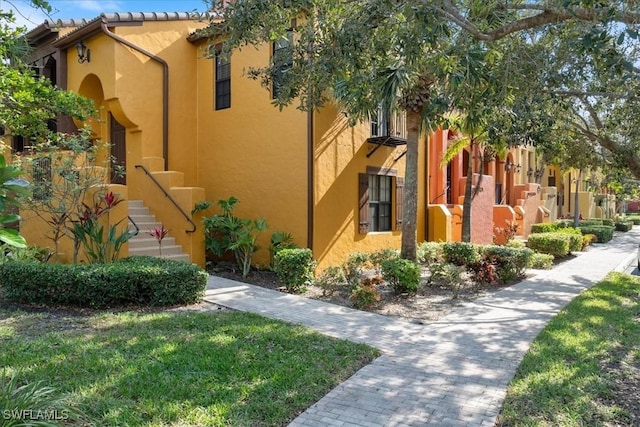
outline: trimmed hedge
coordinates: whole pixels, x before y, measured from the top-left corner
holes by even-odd
[[[594,234],[597,238],[597,243],[605,243],[611,240],[613,236],[614,227],[610,226],[600,225],[582,226],[582,224],[579,228],[584,235],[589,234]]]
[[[612,219],[603,219],[602,222],[603,225],[612,226],[616,225],[615,224],[615,221]],[[639,220],[640,222],[640,218],[638,218]]]
[[[530,265],[534,251],[528,248],[517,248],[493,245],[490,245],[483,248],[483,259],[496,266],[498,279],[504,283],[514,279],[524,277],[526,268]]]
[[[279,281],[283,283],[289,292],[304,292],[309,285],[313,284],[314,278],[314,270],[317,264],[313,259],[313,254],[311,250],[307,248],[297,248],[293,249],[282,249],[277,252],[274,257],[274,269]]]
[[[577,252],[582,251],[583,247],[583,237],[582,232],[578,229],[572,227],[563,228],[558,230],[557,232],[567,234],[569,237],[569,252]]]
[[[563,257],[569,254],[570,248],[571,236],[574,234],[557,232],[550,232],[548,233],[536,233],[528,235],[528,247],[537,252],[553,255],[555,257]]]
[[[627,216],[626,219],[627,221],[631,221],[633,224],[634,225],[640,225],[640,216]],[[607,224],[610,225],[614,225],[612,224]]]
[[[408,260],[399,258],[384,260],[381,264],[382,275],[383,279],[391,284],[396,294],[404,293],[415,294],[419,287],[421,278],[421,269],[419,263]]]
[[[67,305],[97,308],[119,307],[132,305],[145,306],[165,306],[189,304],[200,301],[204,294],[204,290],[207,284],[208,274],[198,266],[185,262],[142,256],[133,256],[115,262],[102,264],[49,264],[29,261],[0,264],[0,285],[3,289],[7,298],[16,302],[50,305]]]
[[[625,232],[630,231],[633,227],[634,223],[631,221],[628,220],[624,221],[619,221],[615,223],[615,230],[618,231]]]
[[[547,270],[553,268],[553,263],[554,259],[553,255],[546,254],[540,253],[534,253],[530,261],[529,267],[535,269],[542,269]]]
[[[471,243],[463,242],[447,242],[442,245],[443,258],[445,262],[460,266],[472,264],[479,261],[481,259],[480,250],[478,246]]]
[[[554,222],[549,222],[547,223],[542,223],[532,224],[531,227],[531,233],[537,233],[554,232],[560,229],[560,225],[558,223]]]

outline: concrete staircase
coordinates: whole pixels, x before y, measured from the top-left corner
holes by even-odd
[[[161,225],[156,220],[155,216],[150,214],[148,208],[144,206],[142,200],[128,200],[129,212],[129,216],[135,223],[139,229],[138,235],[129,240],[129,255],[144,255],[190,262],[190,258],[188,254],[183,253],[181,246],[176,244],[175,239],[170,236],[171,229],[168,234],[162,241],[162,255],[160,255],[160,249],[157,241],[154,237],[150,236],[148,232]],[[129,221],[129,229],[133,231],[136,227]]]

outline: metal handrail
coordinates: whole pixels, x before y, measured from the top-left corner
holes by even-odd
[[[191,230],[185,230],[186,233],[191,233],[195,232],[197,228],[195,223],[191,219],[187,213],[182,209],[172,197],[143,165],[135,165],[135,169],[142,169],[145,173],[156,185],[172,203],[179,211],[187,221],[191,224],[192,228]]]
[[[135,231],[134,236],[136,236],[138,235],[140,230],[138,226],[135,222],[131,217],[132,216],[128,215],[128,219],[131,224],[135,227]]]

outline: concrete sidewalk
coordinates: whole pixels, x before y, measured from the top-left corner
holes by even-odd
[[[210,277],[205,300],[232,308],[307,326],[328,335],[368,344],[381,350],[383,355],[338,386],[292,422],[291,426],[466,426],[493,426],[505,396],[507,386],[531,342],[554,315],[578,294],[600,280],[612,270],[623,271],[635,261],[635,254],[640,238],[640,227],[635,227],[631,232],[619,233],[608,244],[598,245],[549,271],[539,271],[534,277],[466,304],[438,321],[423,325],[308,299],[216,277]]]

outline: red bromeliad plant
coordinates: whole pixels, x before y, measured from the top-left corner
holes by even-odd
[[[159,226],[155,226],[152,230],[148,231],[148,234],[152,237],[154,237],[158,243],[159,247],[159,255],[162,256],[162,241],[166,235],[167,235],[169,230],[165,228],[161,223]]]
[[[74,263],[77,263],[77,257],[80,247],[82,246],[90,263],[104,263],[114,261],[118,259],[120,250],[124,244],[137,233],[126,230],[117,234],[117,227],[120,222],[110,226],[105,235],[105,227],[100,223],[100,219],[106,215],[116,206],[124,200],[119,198],[112,192],[108,192],[95,200],[92,206],[83,203],[83,209],[77,221],[73,222],[74,248]]]

